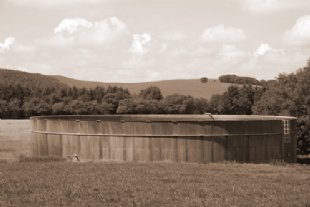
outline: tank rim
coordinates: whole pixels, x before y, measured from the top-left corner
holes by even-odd
[[[117,121],[121,120],[128,121],[137,121],[141,120],[146,121],[201,121],[247,121],[280,120],[296,120],[296,117],[288,116],[281,116],[259,115],[223,115],[201,114],[197,115],[189,114],[148,114],[124,114],[120,115],[119,114],[115,115],[62,115],[40,116],[34,116],[30,117],[31,120],[42,119],[52,119],[75,120],[83,120],[87,121],[92,120],[96,121],[97,120],[113,120]]]

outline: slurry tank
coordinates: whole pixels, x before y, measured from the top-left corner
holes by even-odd
[[[204,163],[232,161],[248,163],[267,163],[277,161],[296,162],[296,118],[292,117],[277,116],[213,115],[110,115],[88,116],[40,116],[31,118],[32,132],[32,157],[42,157],[65,158],[76,156],[82,161],[118,161],[141,162],[155,162],[159,161]]]

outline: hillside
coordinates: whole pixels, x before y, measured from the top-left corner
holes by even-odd
[[[159,87],[163,95],[165,96],[173,94],[190,95],[196,98],[204,98],[209,99],[214,94],[221,94],[227,90],[231,83],[223,83],[218,80],[211,79],[206,83],[201,83],[199,79],[167,80],[150,82],[132,83],[113,83],[99,82],[87,81],[79,80],[62,76],[56,76],[44,75],[37,73],[30,73],[16,70],[0,69],[0,84],[6,86],[11,85],[15,85],[19,84],[25,87],[34,88],[46,88],[51,87],[55,88],[60,87],[65,87],[67,86],[72,87],[74,86],[80,88],[84,87],[89,88],[93,88],[97,86],[105,87],[112,86],[116,86],[128,89],[131,94],[138,94],[141,90],[146,88],[150,86],[155,86]]]
[[[231,84],[229,83],[222,83],[218,80],[212,79],[205,83],[201,83],[199,79],[170,80],[156,81],[152,82],[130,83],[110,83],[98,82],[86,81],[78,80],[61,76],[50,76],[55,78],[61,82],[69,86],[81,87],[92,88],[98,86],[106,87],[110,85],[111,86],[116,86],[126,88],[130,91],[131,94],[138,94],[141,90],[146,88],[150,86],[155,86],[159,87],[161,91],[164,96],[174,94],[190,95],[194,97],[198,98],[202,97],[208,99],[214,94],[221,94],[226,91]]]
[[[51,77],[37,73],[30,73],[16,70],[2,69],[0,67],[0,85],[7,86],[11,86],[20,85],[24,87],[31,88],[47,88],[51,87],[54,88],[63,87],[67,87],[67,85],[52,77]]]

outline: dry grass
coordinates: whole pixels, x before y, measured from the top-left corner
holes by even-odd
[[[28,120],[0,120],[0,161],[13,161],[18,160],[21,155],[25,155],[23,156],[29,155],[30,151],[30,136],[31,136],[29,131],[30,129],[30,121]]]
[[[310,166],[294,165],[280,165],[228,164],[211,164],[207,165],[162,163],[148,164],[120,163],[77,163],[55,162],[28,162],[24,163],[0,163],[0,206],[310,206]]]

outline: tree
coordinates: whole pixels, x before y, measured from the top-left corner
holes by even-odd
[[[207,83],[208,82],[208,78],[206,77],[202,77],[201,79],[200,77],[200,82],[203,83]]]
[[[144,99],[151,100],[158,100],[158,101],[164,98],[163,97],[163,96],[159,88],[155,86],[150,86],[152,87],[149,87],[145,89],[141,90],[140,95],[139,93],[139,97]]]
[[[268,89],[262,94],[261,99],[254,104],[253,109],[253,113],[258,114],[286,115],[298,117],[297,126],[298,148],[301,153],[310,152],[310,68],[308,65],[305,67],[296,71],[296,73],[286,74],[280,74],[277,79],[275,84],[269,85]]]

